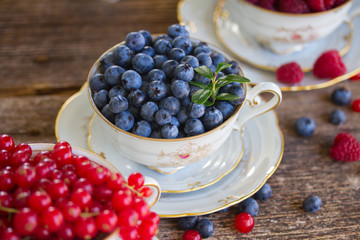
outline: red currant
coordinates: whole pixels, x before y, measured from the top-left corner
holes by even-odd
[[[150,210],[147,204],[142,198],[136,197],[133,201],[133,202],[132,206],[134,210],[138,213],[141,218],[143,218],[147,216],[150,212]]]
[[[246,233],[250,232],[253,228],[255,223],[253,217],[248,213],[244,212],[239,214],[238,214],[236,218],[235,219],[235,226],[238,231],[242,233]]]
[[[138,189],[142,187],[144,183],[144,177],[141,173],[135,172],[131,174],[130,175],[128,178],[128,183],[129,185],[135,187],[133,188]]]
[[[150,212],[147,217],[147,219],[157,224],[159,224],[160,220],[160,217],[154,212]]]
[[[63,177],[63,172],[58,169],[55,169],[55,170],[51,172],[50,179],[53,180],[57,179],[61,180]]]
[[[51,232],[47,229],[43,227],[39,227],[41,228],[38,228],[36,232],[34,233],[34,237],[38,240],[48,240],[51,236]]]
[[[81,188],[76,190],[71,194],[71,201],[72,201],[76,204],[83,210],[88,207],[91,203],[91,201],[92,199],[90,194],[85,190]]]
[[[0,190],[8,191],[12,190],[15,186],[15,183],[13,173],[12,171],[5,169],[4,169],[0,171]]]
[[[74,227],[72,227],[68,224],[67,224],[61,228],[57,233],[57,239],[66,240],[71,240],[75,239],[75,234],[73,228]]]
[[[76,236],[82,239],[90,239],[96,236],[98,232],[95,221],[93,218],[87,217],[80,217],[75,223],[74,227],[74,231]]]
[[[72,152],[71,148],[69,148],[65,146],[59,146],[59,147],[53,150],[52,155],[53,159],[54,159],[58,166],[63,166],[67,164],[71,164],[73,155]]]
[[[61,180],[57,179],[54,179],[50,184],[48,188],[48,193],[53,200],[55,200],[61,197],[66,197],[69,193],[69,189],[65,182]]]
[[[120,173],[111,173],[108,179],[107,184],[111,189],[116,191],[117,190],[121,190],[119,189],[123,188],[123,184],[125,181],[123,177]]]
[[[35,167],[36,175],[36,179],[38,180],[44,178],[49,178],[51,174],[51,172],[49,166],[45,163],[39,162],[41,163],[38,163]]]
[[[40,212],[48,208],[51,204],[52,203],[51,200],[50,196],[46,193],[44,192],[36,191],[31,194],[29,198],[29,204],[30,208],[38,212]]]
[[[80,165],[81,167],[81,164],[85,162],[90,163],[90,160],[86,157],[85,156],[73,155],[73,159],[72,162],[76,170]]]
[[[101,202],[94,201],[93,200],[88,208],[88,212],[93,213],[99,213],[105,209],[102,204],[99,203]],[[109,210],[111,209],[106,209]]]
[[[16,151],[12,153],[10,160],[12,166],[16,168],[17,167],[25,163],[25,162],[29,162],[30,158],[31,157],[27,155],[29,154],[25,152],[20,150],[21,151]]]
[[[143,187],[140,192],[143,196],[143,197],[147,198],[151,196],[152,195],[152,191],[150,187]]]
[[[86,174],[87,174],[87,177],[90,182],[95,185],[99,185],[104,184],[107,180],[109,176],[109,170],[105,168],[102,166],[96,164],[91,168],[89,168]]]
[[[36,231],[39,224],[39,218],[36,212],[33,210],[29,208],[24,208],[14,215],[14,219],[13,223],[15,231],[25,236],[33,234]]]
[[[106,233],[110,233],[110,232],[114,231],[117,226],[118,220],[117,216],[115,213],[115,212],[108,210],[103,210],[96,218],[96,225],[99,230]]]
[[[158,229],[158,225],[154,223],[151,221],[147,220],[143,220],[141,223],[141,224],[138,229],[139,234],[144,238],[150,238],[157,234]]]
[[[63,225],[64,223],[64,219],[63,215],[59,209],[55,207],[51,206],[50,206],[41,213],[41,215],[40,220],[42,225],[51,232],[55,232],[59,230]]]
[[[72,149],[71,145],[67,142],[62,140],[58,142],[54,145],[54,150],[60,148],[60,147],[64,147],[67,148]]]
[[[94,198],[99,201],[102,202],[108,201],[112,199],[113,193],[112,189],[111,189],[106,185],[102,185],[100,186],[96,186],[94,190]]]
[[[118,223],[121,228],[136,227],[139,219],[139,217],[138,213],[134,210],[130,208],[127,208],[120,211],[117,216],[118,218]]]
[[[50,151],[40,151],[42,152],[38,152],[34,157],[33,160],[34,164],[38,164],[42,159],[49,158],[50,158],[51,160],[52,156]]]
[[[353,103],[352,104],[352,108],[354,112],[360,112],[360,99],[355,99]]]
[[[72,189],[77,189],[81,188],[85,190],[91,195],[93,195],[94,189],[93,185],[90,183],[88,179],[84,178],[80,178],[73,184]]]
[[[45,159],[41,159],[39,163],[39,164],[42,163],[46,164],[49,168],[51,172],[55,170],[57,167],[57,166],[54,160],[53,160],[49,158],[43,158]]]
[[[4,149],[3,149],[1,150],[0,151],[0,169],[4,167],[5,166],[9,165],[11,154],[8,150]]]
[[[352,81],[360,80],[360,73],[357,74],[350,78],[351,82]]]
[[[14,180],[16,184],[20,187],[24,188],[28,188],[32,186],[35,182],[36,178],[36,172],[34,167],[26,165],[20,165],[22,166],[18,167],[14,173]]]
[[[132,194],[130,190],[120,190],[114,194],[112,198],[112,202],[113,208],[117,211],[119,211],[130,206],[132,203]]]
[[[12,208],[13,206],[13,200],[12,195],[7,192],[3,191],[0,191],[0,206],[8,208]],[[7,216],[8,213],[0,210],[0,216]]]
[[[32,150],[30,146],[28,144],[24,143],[21,143],[19,144],[15,147],[14,152],[18,151],[22,151],[30,158],[32,154]]]
[[[29,199],[31,192],[29,189],[18,188],[14,191],[13,195],[13,199],[15,208],[19,209],[30,206],[29,205]]]
[[[21,238],[20,234],[16,232],[13,228],[8,227],[8,228],[5,229],[2,233],[3,234],[0,234],[1,239],[6,240],[21,240]]]
[[[139,235],[138,230],[137,232],[137,228],[133,227],[134,228],[120,228],[120,230],[119,234],[122,240],[123,239],[130,240],[134,240],[138,239]]]
[[[3,149],[7,150],[11,152],[13,151],[15,147],[15,143],[12,137],[6,134],[2,134],[1,136],[0,134],[0,147],[1,151]]]
[[[41,178],[41,179],[37,181],[33,187],[33,191],[44,191],[48,192],[48,187],[50,186],[51,182],[49,179],[45,178]]]
[[[65,171],[67,172],[63,172],[63,177],[62,177],[64,182],[71,187],[78,179],[77,174],[76,175],[75,171]]]
[[[184,234],[182,239],[185,240],[200,240],[202,239],[200,233],[195,230],[187,230]]]
[[[62,214],[63,212],[64,219],[69,222],[73,222],[74,221],[80,216],[81,212],[81,210],[79,206],[73,202],[71,201],[69,201],[61,205],[60,207]]]
[[[78,176],[83,178],[87,177],[87,173],[88,169],[92,168],[93,165],[92,165],[90,161],[84,161],[80,163],[79,164],[76,168],[76,172]]]

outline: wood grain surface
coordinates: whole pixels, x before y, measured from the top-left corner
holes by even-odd
[[[165,32],[168,26],[176,22],[176,0],[76,0],[0,0],[0,133],[12,134],[17,142],[55,142],[54,126],[58,111],[67,98],[77,91],[86,80],[89,69],[104,50],[123,40],[128,32],[146,29],[153,33]],[[360,98],[360,81],[355,82],[346,82],[324,89],[305,92],[283,92],[283,102],[277,111],[285,140],[285,149],[283,159],[278,169],[268,182],[273,187],[273,195],[269,200],[259,203],[260,207],[259,215],[255,219],[255,227],[251,233],[241,234],[235,230],[233,222],[237,213],[236,208],[232,207],[227,213],[215,213],[204,217],[211,219],[216,227],[212,239],[360,239],[360,162],[350,163],[342,163],[332,160],[328,153],[333,140],[338,132],[349,131],[360,140],[360,114],[352,111],[350,106],[339,107],[330,102],[330,95],[335,88],[345,86],[351,90],[354,98]],[[298,137],[293,130],[294,121],[301,116],[308,116],[314,119],[317,125],[315,135],[309,138]],[[162,219],[160,225],[159,239],[182,239],[183,231],[178,228],[176,219]],[[301,208],[302,200],[310,194],[315,194],[322,197],[323,207],[315,214],[305,213]],[[347,116],[347,121],[339,127],[329,123],[329,113],[336,108],[343,110]]]

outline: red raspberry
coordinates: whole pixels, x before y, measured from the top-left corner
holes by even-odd
[[[257,3],[257,5],[261,7],[266,9],[275,11],[275,2],[277,1],[273,0],[259,0]]]
[[[312,12],[316,12],[325,11],[326,9],[324,0],[307,0],[307,3],[309,7]]]
[[[321,78],[333,78],[337,77],[346,73],[346,67],[343,62],[342,59],[337,50],[331,50],[324,52],[316,61],[313,68],[313,74],[318,77]]]
[[[304,76],[304,74],[300,67],[298,63],[294,62],[290,62],[281,66],[277,69],[276,74],[278,81],[282,83],[293,84],[300,83],[302,80]]]
[[[360,73],[358,73],[358,74],[351,77],[350,80],[353,81],[360,80]]]
[[[355,99],[353,103],[352,104],[352,108],[354,112],[360,112],[360,99]]]
[[[309,10],[308,6],[304,0],[280,0],[278,1],[279,9],[281,12],[294,13],[308,13],[309,11]]]
[[[342,161],[346,162],[355,161],[359,160],[360,156],[360,142],[353,136],[349,133],[341,132],[336,137],[330,150],[330,156],[334,159],[338,161]]]

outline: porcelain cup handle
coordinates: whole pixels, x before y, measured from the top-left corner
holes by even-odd
[[[282,98],[282,94],[280,88],[276,84],[269,82],[262,82],[249,89],[244,104],[249,104],[250,108],[248,112],[238,117],[238,124],[234,125],[236,129],[240,130],[248,120],[265,113],[277,107],[281,102]],[[268,92],[273,94],[273,97],[268,101],[263,104],[260,104],[261,100],[259,94],[263,93]]]
[[[149,207],[151,207],[159,200],[161,193],[161,189],[159,183],[154,179],[150,177],[145,176],[145,181],[144,186],[150,187],[150,188],[152,191],[152,193],[150,197],[144,199],[148,203]]]

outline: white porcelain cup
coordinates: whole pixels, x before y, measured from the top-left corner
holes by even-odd
[[[273,11],[265,9],[250,3],[245,0],[239,0],[232,3],[234,8],[238,11],[239,14],[235,16],[236,22],[239,23],[246,33],[252,36],[260,43],[274,52],[280,54],[286,54],[294,51],[301,50],[304,45],[311,42],[325,37],[329,35],[345,21],[350,22],[351,17],[348,10],[350,9],[355,0],[351,0],[335,8],[326,11],[313,13],[295,14]],[[355,14],[360,10],[358,9],[353,12]]]

